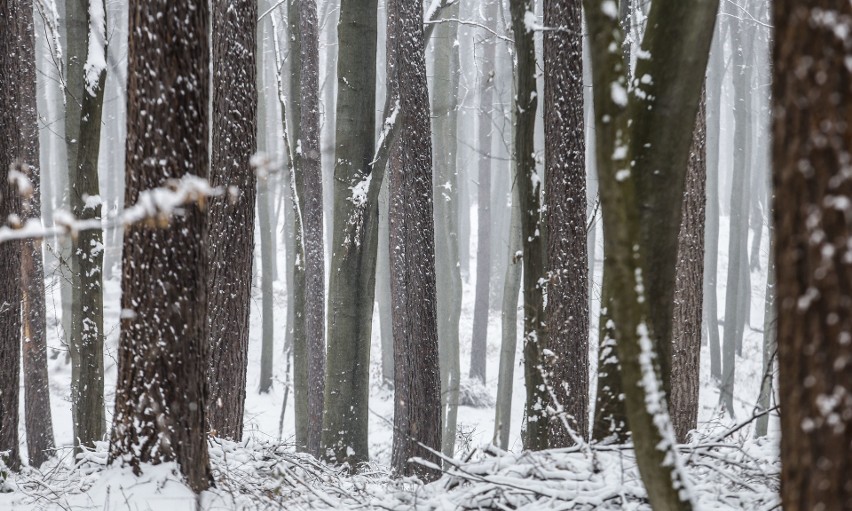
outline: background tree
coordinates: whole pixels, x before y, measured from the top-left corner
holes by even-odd
[[[101,218],[102,204],[99,185],[98,167],[106,70],[106,20],[103,0],[68,0],[66,4],[67,56],[65,100],[66,108],[65,126],[68,163],[68,177],[71,212],[77,219],[94,220]],[[72,361],[72,409],[75,444],[92,447],[105,436],[103,329],[103,235],[100,229],[82,230],[73,238],[70,256],[71,280],[71,312],[69,349]]]
[[[369,460],[368,430],[370,377],[370,354],[374,300],[376,289],[376,270],[378,239],[378,200],[374,176],[372,166],[375,149],[376,67],[378,13],[376,0],[364,2],[342,2],[340,11],[337,70],[338,90],[336,106],[334,204],[334,232],[332,236],[328,315],[328,350],[321,454],[328,460],[354,465]]]
[[[437,478],[439,471],[410,461],[415,455],[437,465],[438,457],[426,448],[438,451],[441,445],[441,417],[436,306],[435,261],[432,186],[432,162],[429,117],[429,101],[426,80],[422,11],[419,3],[405,0],[390,0],[388,4],[388,75],[390,104],[398,104],[399,135],[392,144],[389,161],[389,217],[391,289],[393,305],[394,369],[394,433],[392,455],[392,467],[399,476],[415,474],[425,479]]]
[[[245,400],[255,220],[256,177],[250,161],[257,148],[256,28],[257,0],[242,0],[238,3],[218,0],[213,4],[212,53],[212,147],[210,173],[210,185],[226,189],[227,193],[211,199],[208,212],[209,231],[207,244],[208,280],[207,332],[210,356],[208,414],[209,427],[223,437],[238,440],[242,437]]]
[[[852,509],[852,487],[849,482],[852,459],[852,349],[852,297],[850,293],[852,266],[848,254],[850,239],[849,198],[852,194],[852,181],[848,180],[849,151],[852,144],[850,85],[852,81],[852,40],[837,36],[838,20],[852,20],[852,4],[846,2],[776,0],[773,4],[774,42],[773,46],[772,123],[775,197],[773,208],[775,232],[774,258],[777,270],[778,335],[781,418],[781,495],[785,510]]]
[[[514,157],[516,161],[516,184],[519,188],[523,249],[524,344],[524,365],[526,390],[524,447],[528,449],[538,450],[547,448],[548,422],[545,415],[545,404],[548,400],[542,373],[542,352],[546,344],[544,324],[545,316],[543,291],[540,280],[544,278],[545,247],[542,234],[541,209],[541,178],[536,169],[534,140],[535,122],[537,107],[534,33],[527,27],[527,13],[534,12],[532,0],[509,0],[517,61],[514,118]]]
[[[183,214],[171,218],[161,226],[133,225],[125,230],[123,259],[121,332],[118,356],[118,376],[109,460],[130,463],[138,474],[140,463],[176,460],[192,489],[200,492],[209,486],[211,477],[206,440],[206,372],[208,368],[206,326],[206,215],[196,203],[183,206]],[[128,116],[126,205],[135,205],[143,191],[165,185],[169,179],[208,177],[208,117],[209,81],[208,9],[205,1],[131,0],[130,9],[128,68]]]
[[[458,24],[454,22],[442,22],[434,29],[432,116],[432,134],[434,173],[434,209],[436,278],[440,291],[437,295],[438,331],[441,373],[441,394],[443,409],[443,453],[451,457],[455,447],[459,394],[460,365],[459,358],[459,323],[461,314],[462,282],[460,263],[459,216],[460,183],[457,164],[458,154],[459,60],[458,35]],[[442,0],[441,20],[455,20],[459,18],[459,1]]]
[[[545,126],[545,186],[547,243],[548,297],[546,320],[548,331],[547,345],[552,358],[548,360],[550,395],[549,403],[557,415],[550,420],[548,447],[564,447],[574,443],[564,424],[566,424],[582,437],[587,437],[589,331],[588,290],[588,267],[585,151],[583,113],[582,0],[545,0],[544,5],[544,25],[553,29],[544,32]]]

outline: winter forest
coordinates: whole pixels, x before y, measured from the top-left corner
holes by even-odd
[[[634,509],[852,510],[852,3],[848,0],[0,0],[0,510],[129,510],[378,509],[385,510]]]

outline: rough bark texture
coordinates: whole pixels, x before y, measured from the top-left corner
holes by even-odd
[[[592,439],[602,444],[619,443],[627,443],[630,433],[627,421],[627,414],[622,387],[622,381],[616,332],[612,320],[612,312],[613,303],[610,297],[614,291],[612,282],[608,278],[612,274],[604,269],[602,277],[601,300],[601,306],[599,320],[599,340],[597,385],[594,421],[592,427]]]
[[[420,445],[438,451],[441,445],[440,373],[438,355],[432,181],[432,162],[429,117],[429,101],[426,80],[421,4],[404,0],[390,0],[388,4],[388,70],[391,104],[398,102],[400,133],[393,144],[388,165],[389,182],[390,258],[395,367],[394,432],[392,455],[392,469],[399,475],[417,475],[424,479],[436,479],[440,471],[409,461],[414,456],[439,464],[438,456]]]
[[[242,437],[245,396],[254,239],[256,184],[255,170],[249,164],[257,145],[256,31],[257,0],[216,0],[213,5],[212,53],[213,77],[212,148],[210,172],[211,185],[223,188],[227,193],[211,199],[208,212],[209,231],[207,245],[208,269],[207,294],[208,298],[207,329],[210,356],[208,414],[209,427],[220,436],[238,441]]]
[[[836,36],[839,25],[834,21],[852,19],[852,3],[826,0],[776,0],[773,5],[775,36],[773,54],[773,131],[775,258],[777,273],[778,333],[781,418],[781,492],[784,509],[789,511],[852,509],[852,369],[852,344],[849,333],[852,329],[852,260],[848,257],[851,235],[848,198],[852,195],[852,182],[848,178],[849,153],[852,142],[850,89],[852,49],[849,39]]]
[[[688,432],[696,428],[698,411],[703,285],[705,198],[706,161],[705,156],[705,136],[706,132],[704,99],[703,97],[696,117],[682,206],[682,216],[679,237],[674,300],[674,317],[672,335],[672,386],[670,410],[676,437],[679,442],[686,442]]]
[[[206,439],[207,356],[206,315],[206,214],[197,203],[183,206],[183,213],[157,225],[137,224],[125,229],[122,283],[122,313],[114,419],[109,460],[130,463],[138,473],[142,462],[177,461],[191,488],[197,492],[208,488],[211,478]],[[168,180],[192,174],[205,179],[208,174],[208,101],[209,83],[208,10],[206,1],[133,0],[130,4],[130,34],[128,54],[128,125],[125,205],[135,205],[142,191],[165,185]]]
[[[29,464],[38,468],[52,453],[54,440],[50,405],[47,363],[44,271],[41,239],[29,238],[21,242],[20,268],[21,308],[21,333],[24,387],[24,416]],[[38,159],[31,159],[33,151],[39,152],[41,147],[37,136],[36,61],[35,49],[31,45],[32,34],[20,33],[17,74],[9,74],[18,77],[17,96],[11,96],[18,110],[17,119],[22,146],[26,152],[26,166],[19,166],[18,170],[25,172],[31,186],[31,191],[22,197],[21,212],[24,218],[38,221],[41,215],[41,172]],[[0,169],[8,168],[7,154],[3,151]],[[31,16],[24,16],[23,24],[34,22]],[[0,214],[0,226],[5,223],[6,214]]]
[[[479,44],[482,56],[479,66],[478,88],[479,92],[479,108],[476,128],[477,132],[478,168],[477,201],[478,214],[477,219],[476,283],[471,346],[471,360],[469,378],[478,380],[484,384],[486,379],[488,326],[492,260],[491,259],[491,210],[492,134],[494,130],[494,99],[496,44],[496,39],[491,33],[483,31]],[[497,2],[493,0],[484,0],[481,7],[482,23],[493,30],[497,30]]]
[[[352,469],[369,459],[368,427],[369,417],[370,355],[374,300],[376,288],[376,267],[378,243],[378,196],[368,194],[374,178],[371,165],[375,149],[377,14],[377,0],[362,2],[342,2],[338,27],[337,94],[334,162],[334,212],[329,289],[328,324],[328,346],[321,454],[329,461],[348,464]]]
[[[102,278],[103,256],[103,232],[99,229],[84,230],[73,238],[70,258],[71,276],[71,316],[69,349],[72,361],[72,375],[71,392],[75,443],[93,448],[94,442],[103,440],[105,433],[103,338],[103,291]],[[101,211],[98,168],[104,90],[106,71],[101,72],[94,88],[86,83],[86,64],[90,45],[106,45],[106,41],[89,41],[90,37],[99,37],[90,27],[89,0],[70,0],[66,2],[67,26],[67,48],[66,129],[68,157],[69,194],[71,211],[76,218],[88,220],[101,218]]]
[[[9,215],[21,215],[20,189],[7,177],[13,168],[19,172],[29,165],[38,166],[38,148],[36,107],[35,56],[32,1],[27,0],[1,0],[0,7],[0,64],[4,72],[0,73],[0,227],[6,227],[13,223]],[[18,429],[19,419],[19,389],[21,342],[21,252],[23,244],[17,240],[0,243],[0,390],[0,452],[7,451],[2,460],[12,471],[21,468]]]
[[[459,201],[460,197],[457,161],[457,148],[459,72],[458,23],[441,23],[434,31],[432,118],[435,248],[436,276],[439,292],[437,296],[438,332],[441,372],[441,393],[443,409],[443,451],[446,456],[452,457],[455,445],[458,408],[460,371],[459,354],[459,323],[461,312],[462,288],[459,247]],[[448,1],[443,1],[442,19],[458,19],[459,11],[458,2],[448,6]]]
[[[541,231],[541,178],[536,169],[534,139],[535,119],[538,101],[536,94],[536,65],[533,32],[527,30],[525,22],[526,14],[533,11],[532,0],[511,0],[510,7],[517,62],[514,116],[514,156],[516,167],[516,185],[519,189],[523,248],[524,345],[524,365],[526,388],[524,447],[531,450],[539,450],[547,448],[548,423],[545,412],[545,406],[548,400],[542,372],[542,352],[546,345],[544,322],[545,318],[543,289],[540,283],[544,276],[545,247]]]
[[[544,65],[545,87],[544,111],[545,139],[545,184],[547,241],[548,298],[546,317],[548,332],[547,344],[551,359],[547,360],[550,391],[549,404],[555,414],[550,420],[548,447],[566,447],[574,443],[566,424],[582,438],[587,438],[588,406],[588,355],[589,351],[588,270],[585,149],[583,115],[582,0],[545,0],[544,5],[544,26],[560,28],[544,33]]]
[[[301,124],[296,151],[304,184],[304,191],[302,195],[305,266],[305,329],[307,353],[307,410],[308,416],[307,451],[318,457],[322,430],[325,366],[325,313],[322,176],[320,146],[319,69],[318,30],[316,0],[299,0],[299,20],[301,39],[301,81],[299,91],[301,98]]]

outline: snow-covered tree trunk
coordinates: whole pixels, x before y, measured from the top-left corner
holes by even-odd
[[[773,132],[775,259],[777,267],[778,339],[781,418],[781,493],[784,510],[852,509],[852,488],[849,477],[852,460],[852,357],[850,297],[852,274],[849,251],[852,234],[849,199],[852,194],[852,182],[848,178],[852,132],[849,127],[852,111],[850,95],[852,49],[849,39],[837,35],[852,17],[852,2],[777,0],[773,3],[774,44],[773,51]]]
[[[213,3],[212,36],[212,148],[210,172],[210,185],[226,189],[227,193],[211,199],[208,210],[209,232],[208,238],[207,327],[210,358],[208,412],[209,427],[222,437],[238,440],[242,437],[245,400],[254,240],[256,177],[250,161],[257,148],[257,111],[258,107],[256,47],[258,0],[241,0],[237,2],[217,0]],[[261,277],[272,281],[265,271]]]
[[[696,429],[698,411],[703,285],[705,194],[706,161],[705,156],[706,118],[705,101],[702,94],[694,129],[682,205],[682,215],[679,235],[674,303],[672,338],[672,377],[670,411],[676,437],[679,442],[686,442],[689,431]]]
[[[543,288],[545,248],[541,227],[541,179],[536,170],[534,139],[535,119],[538,102],[536,92],[536,64],[533,31],[527,25],[528,18],[533,9],[532,0],[510,0],[510,8],[517,63],[514,105],[514,146],[513,150],[516,167],[516,180],[514,185],[519,187],[523,248],[524,346],[524,365],[526,388],[524,447],[531,450],[538,450],[547,448],[548,422],[545,413],[545,405],[548,400],[542,372],[542,353],[546,345],[544,322],[545,318]]]
[[[416,456],[438,465],[439,459],[430,449],[437,451],[441,445],[440,375],[437,334],[432,166],[428,94],[426,80],[422,10],[419,3],[406,0],[390,0],[388,6],[388,77],[390,102],[399,106],[399,135],[392,144],[388,166],[389,183],[390,259],[395,369],[394,428],[392,467],[398,475],[416,474],[424,479],[434,479],[440,474],[437,470],[411,461]]]
[[[66,130],[68,158],[69,191],[71,211],[76,218],[89,220],[101,218],[102,204],[99,187],[98,168],[104,90],[106,75],[106,20],[103,0],[67,0],[66,5],[67,26],[66,117]],[[103,294],[102,277],[103,255],[103,235],[100,229],[83,230],[72,238],[72,248],[70,260],[72,292],[70,336],[69,348],[72,360],[72,409],[75,443],[91,447],[103,438],[105,431],[103,340]]]
[[[551,420],[548,441],[548,447],[566,447],[574,443],[566,425],[583,438],[587,437],[589,387],[588,376],[589,342],[588,273],[585,147],[583,113],[582,0],[545,0],[544,5],[544,25],[552,30],[544,32],[544,69],[545,91],[544,103],[545,149],[545,214],[547,237],[548,302],[546,312],[548,358],[546,364],[551,395],[548,404],[556,414]]]
[[[211,479],[206,436],[207,359],[206,314],[206,214],[198,204],[185,204],[180,215],[172,216],[168,222],[132,225],[125,230],[123,261],[121,327],[114,420],[110,445],[109,463],[129,463],[138,474],[142,462],[177,461],[191,489],[199,492],[208,488]],[[207,1],[132,0],[130,4],[130,35],[128,59],[128,116],[126,205],[135,205],[144,191],[165,185],[168,180],[194,175],[205,180],[208,174],[209,13]]]
[[[673,3],[652,3],[648,17],[648,29],[643,38],[635,72],[636,80],[629,80],[621,49],[624,38],[613,2],[588,0],[584,3],[591,43],[595,103],[598,163],[605,238],[605,280],[611,291],[604,290],[621,366],[622,386],[638,468],[653,509],[692,509],[690,489],[675,444],[660,363],[670,354],[675,274],[682,199],[691,141],[718,5],[717,0],[696,0]]]
[[[376,67],[377,39],[377,0],[362,2],[342,2],[338,29],[337,94],[334,160],[333,203],[334,211],[329,288],[328,323],[328,350],[321,453],[325,459],[342,464],[347,463],[351,469],[369,460],[368,425],[369,419],[370,358],[373,312],[376,287],[376,268],[379,226],[378,186],[382,176],[375,176],[372,167],[375,149]]]
[[[765,298],[763,347],[762,352],[762,372],[760,390],[756,409],[756,413],[762,413],[755,422],[754,437],[758,438],[766,436],[768,431],[769,413],[775,374],[773,369],[775,365],[777,348],[777,337],[778,305],[776,301],[776,290],[777,282],[775,261],[773,256],[774,252],[774,230],[770,226],[768,233],[770,240],[770,255],[767,267],[767,280]]]

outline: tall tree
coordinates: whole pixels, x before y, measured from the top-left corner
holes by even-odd
[[[316,0],[299,0],[300,58],[300,80],[299,93],[301,98],[300,129],[296,150],[303,182],[303,192],[300,199],[303,203],[302,213],[305,266],[305,330],[307,361],[307,406],[308,426],[306,442],[308,452],[318,457],[322,430],[325,366],[325,313],[322,176],[320,146],[319,75],[318,25]]]
[[[516,167],[516,185],[519,189],[523,248],[524,345],[524,368],[526,389],[524,446],[528,449],[538,450],[547,448],[548,422],[545,413],[545,405],[548,400],[542,372],[542,353],[546,345],[544,322],[545,317],[543,288],[545,249],[542,233],[541,208],[541,178],[536,168],[534,140],[535,120],[538,102],[536,92],[536,67],[534,34],[527,22],[528,13],[534,12],[532,0],[509,0],[517,63],[515,80],[514,119],[514,145],[513,150]]]
[[[378,242],[378,203],[372,165],[375,149],[376,68],[378,12],[376,0],[341,3],[338,43],[337,77],[338,87],[335,136],[334,209],[328,313],[328,352],[321,452],[328,460],[349,464],[350,468],[369,459],[368,440],[370,353],[374,300],[376,289],[376,269]]]
[[[75,217],[86,220],[98,220],[101,216],[102,204],[99,187],[98,166],[106,69],[106,20],[103,0],[67,0],[66,5],[67,32],[66,107],[65,129],[68,159],[68,179],[71,210]],[[72,410],[75,444],[93,447],[95,442],[103,439],[105,432],[103,338],[103,232],[99,229],[83,230],[73,238],[70,259],[72,295],[69,349],[72,361]]]
[[[585,0],[584,5],[589,29],[594,83],[601,84],[595,91],[597,150],[605,240],[605,276],[610,287],[608,308],[618,349],[626,409],[640,474],[654,509],[692,509],[687,480],[674,447],[674,433],[668,413],[665,379],[661,378],[669,365],[676,259],[683,189],[693,131],[719,0],[696,0],[668,3],[654,2],[649,9],[647,28],[641,42],[641,51],[647,58],[638,59],[635,71],[636,80],[630,80],[620,49],[625,38],[612,1]]]
[[[852,183],[848,178],[852,111],[852,67],[852,40],[838,36],[838,30],[852,19],[852,6],[849,2],[776,0],[772,6],[775,31],[773,49],[772,112],[775,246],[773,255],[777,269],[778,339],[781,418],[781,496],[785,510],[852,509],[852,486],[848,475],[852,469],[852,346],[852,297],[850,293],[852,270],[848,249],[852,233],[849,212]]]
[[[583,115],[582,0],[544,0],[544,26],[552,28],[544,33],[545,119],[545,177],[547,264],[548,272],[546,322],[548,329],[547,345],[552,357],[548,362],[548,376],[551,395],[549,401],[556,414],[551,420],[548,447],[564,447],[574,443],[566,425],[583,438],[587,438],[589,324],[588,299],[588,267],[585,148]]]
[[[212,149],[210,171],[210,185],[226,189],[227,193],[211,199],[208,212],[209,227],[207,245],[208,281],[207,331],[210,356],[208,414],[209,427],[223,437],[238,440],[242,437],[246,387],[246,379],[254,240],[256,178],[250,162],[257,145],[256,28],[257,0],[241,0],[237,2],[218,0],[213,3],[212,24]]]
[[[114,419],[109,460],[129,462],[139,474],[141,462],[177,461],[191,488],[200,492],[209,486],[211,477],[206,439],[207,356],[206,315],[207,304],[206,215],[198,204],[183,205],[181,213],[155,226],[138,224],[127,227],[124,237],[122,288],[122,313]],[[180,178],[189,183],[208,177],[209,17],[207,1],[131,0],[128,59],[128,127],[125,204],[136,205],[145,191]]]
[[[485,383],[486,373],[489,305],[491,289],[491,207],[492,141],[494,129],[494,98],[496,45],[496,38],[488,30],[484,30],[478,44],[481,49],[478,83],[479,104],[476,130],[478,135],[477,144],[478,155],[477,218],[476,281],[471,354],[470,378]],[[493,0],[482,0],[480,7],[481,23],[490,30],[497,30],[497,2]]]
[[[443,409],[443,451],[446,456],[452,456],[455,447],[459,392],[460,367],[459,356],[459,323],[461,314],[462,286],[459,251],[459,186],[457,156],[459,69],[458,23],[439,23],[434,32],[433,46],[434,50],[432,110],[432,135],[434,171],[433,179],[434,189],[435,258],[437,286],[440,291],[437,296],[438,332],[441,372],[441,394]],[[442,19],[459,19],[459,2],[442,0]]]
[[[20,227],[21,196],[33,191],[26,178],[27,166],[37,166],[38,160],[35,66],[35,48],[32,1],[27,0],[1,0],[0,5],[0,61],[3,71],[0,75],[0,228]],[[19,412],[19,388],[21,344],[21,260],[22,242],[13,240],[0,243],[0,388],[4,389],[0,395],[0,451],[4,451],[3,462],[13,471],[21,467],[18,436]]]
[[[679,234],[674,301],[674,317],[672,333],[672,380],[670,410],[676,438],[681,442],[686,442],[688,432],[697,428],[703,293],[703,282],[705,199],[706,164],[705,155],[706,117],[705,102],[702,98],[696,118],[682,204],[682,215]]]
[[[399,476],[415,474],[425,479],[435,479],[439,474],[438,470],[410,461],[415,456],[436,464],[440,461],[434,453],[441,447],[440,371],[438,357],[433,209],[432,161],[429,116],[429,101],[426,80],[422,10],[419,3],[406,0],[390,0],[388,4],[388,76],[390,104],[398,108],[399,135],[392,144],[388,166],[389,177],[390,259],[395,369],[394,374],[394,433],[392,453],[392,467]]]

